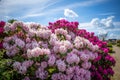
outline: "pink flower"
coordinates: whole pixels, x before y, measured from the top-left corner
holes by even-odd
[[[82,75],[85,75],[87,71],[88,70],[83,69],[85,68],[80,68],[79,71]]]
[[[58,53],[59,51],[59,47],[58,46],[54,46],[53,49],[54,53]]]
[[[4,28],[0,27],[0,34],[2,35],[4,31]]]
[[[51,53],[49,49],[44,49],[42,48],[43,53],[47,55],[49,55]]]
[[[1,41],[0,43],[0,49],[4,48],[3,47],[3,43]]]
[[[55,34],[51,34],[50,39],[49,41],[50,45],[55,45],[55,42],[58,40],[56,35]]]
[[[19,71],[19,73],[24,74],[28,71],[27,70],[26,66],[20,66]]]
[[[89,69],[91,67],[91,63],[89,62],[84,62],[83,61],[82,66],[84,69]]]
[[[104,50],[104,53],[108,53],[109,51],[106,47]]]
[[[54,80],[67,80],[67,76],[65,74],[59,73],[56,73],[52,74],[52,75],[51,79]]]
[[[30,78],[26,76],[23,80],[30,80]]]
[[[63,40],[63,45],[68,49],[72,49],[73,47],[73,46],[70,41],[66,40],[64,42]]]
[[[32,57],[31,50],[29,48],[27,51],[27,57],[30,58]]]
[[[68,75],[73,73],[74,71],[74,67],[68,67],[66,70],[66,74],[68,74]]]
[[[64,46],[60,46],[59,48],[59,52],[62,54],[66,53],[67,51],[66,47]]]
[[[32,48],[40,47],[39,46],[39,45],[37,41],[35,40],[31,42]]]
[[[71,41],[71,36],[69,35],[64,36],[66,37],[66,40]]]
[[[58,60],[56,61],[57,67],[59,70],[59,71],[63,71],[62,72],[66,70],[66,66],[65,62],[61,60]]]
[[[49,58],[48,62],[49,66],[53,66],[55,62],[56,58],[54,55],[50,55]]]
[[[39,67],[37,71],[35,73],[36,77],[42,79],[40,80],[45,80],[48,76],[48,72],[46,71],[41,67]]]
[[[86,62],[87,61],[89,60],[89,55],[85,54],[81,54],[80,57],[81,60]]]
[[[61,28],[60,29],[56,29],[55,31],[56,32],[54,33],[58,35],[59,34],[65,35],[64,36],[68,34],[67,31]]]
[[[85,80],[91,80],[91,72],[89,71],[87,71],[85,75]]]
[[[80,61],[80,59],[77,55],[72,53],[68,53],[67,57],[66,58],[66,62],[69,64],[73,64],[74,63],[78,64]]]
[[[22,64],[22,66],[25,66],[27,68],[31,66],[32,66],[33,62],[34,61],[29,60],[28,61],[24,61]]]
[[[20,39],[16,39],[15,41],[15,45],[16,43],[19,47],[23,48],[25,46],[25,42],[24,41]]]
[[[31,41],[31,40],[28,36],[26,39],[27,44],[28,43],[32,42]]]
[[[17,70],[20,68],[21,64],[20,62],[14,62],[13,65],[13,67]]]
[[[0,27],[4,28],[3,27],[5,26],[5,22],[4,21],[0,21]]]
[[[48,62],[43,61],[42,63],[41,61],[41,66],[42,68],[46,68],[48,64],[46,63]]]

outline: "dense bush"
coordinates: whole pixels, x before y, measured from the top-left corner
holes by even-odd
[[[108,47],[112,48],[112,46],[113,48],[112,43],[108,42],[107,47]]]
[[[12,23],[8,23],[7,22],[5,26],[2,26],[1,33],[1,34],[5,34],[1,39],[1,51],[0,72],[1,80],[22,80],[20,79],[27,80],[37,80],[39,79],[44,80],[44,79],[51,80],[49,79],[56,80],[109,80],[110,78],[114,73],[114,72],[111,67],[115,65],[115,61],[113,57],[112,57],[108,54],[109,50],[107,46],[107,43],[100,40],[95,36],[94,37],[94,33],[87,32],[86,30],[78,29],[79,22],[71,22],[64,20],[59,20],[57,21],[53,23],[50,22],[48,28],[47,27],[43,27],[39,24],[34,23],[28,24],[18,21],[16,21]]]
[[[120,40],[117,41],[117,46],[119,46],[120,48]]]
[[[113,48],[109,48],[109,53],[113,53],[113,51],[114,53]]]
[[[49,24],[49,28],[54,32],[55,29],[59,28],[63,28],[68,30],[68,32],[70,31],[74,32],[72,33],[74,37],[74,35],[75,35],[83,37],[87,39],[91,42],[94,44],[92,45],[98,45],[100,50],[98,53],[98,57],[94,60],[92,64],[91,69],[90,68],[92,75],[91,73],[92,79],[93,80],[110,80],[110,78],[114,73],[113,69],[112,71],[112,66],[116,65],[115,64],[115,61],[113,57],[112,57],[108,54],[109,50],[108,46],[107,48],[107,43],[100,40],[95,36],[94,37],[94,33],[87,32],[86,30],[82,29],[78,29],[78,25],[77,28],[75,25],[79,23],[75,22],[69,22],[65,20],[59,20],[53,23],[50,22]]]

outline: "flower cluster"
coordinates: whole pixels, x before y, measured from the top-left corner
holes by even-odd
[[[13,69],[22,76],[21,79],[24,77],[24,80],[34,79],[34,80],[38,79],[45,80],[43,79],[51,80],[49,79],[56,80],[91,80],[91,74],[90,69],[94,60],[98,57],[97,51],[98,53],[99,49],[98,45],[95,45],[91,42],[83,37],[77,35],[73,32],[76,32],[78,27],[78,22],[71,22],[70,25],[68,21],[64,21],[62,22],[66,22],[66,26],[68,26],[69,27],[65,28],[60,27],[65,25],[63,24],[60,25],[62,26],[60,26],[52,31],[49,28],[41,26],[40,24],[32,23],[29,24],[18,21],[16,21],[11,24],[12,23],[6,23],[5,28],[5,32],[10,34],[4,38],[4,42],[3,45],[6,51],[6,55],[9,56],[7,57],[13,60],[12,65]],[[58,26],[58,24],[54,24],[57,26]],[[71,27],[74,26],[74,28]]]
[[[109,50],[107,47],[107,43],[103,41],[99,40],[97,36],[94,36],[94,34],[92,31],[91,33],[86,31],[87,30],[82,29],[78,29],[78,24],[79,26],[78,22],[70,22],[66,20],[62,19],[64,20],[58,20],[55,22],[54,23],[50,22],[49,21],[49,25],[48,28],[51,29],[52,32],[55,32],[56,29],[58,29],[62,28],[68,31],[68,35],[69,34],[71,35],[71,39],[74,40],[74,44],[77,49],[81,49],[83,47],[84,49],[85,45],[83,45],[84,40],[81,39],[83,38],[87,40],[85,43],[87,43],[89,40],[90,42],[88,45],[89,49],[94,51],[95,50],[99,47],[99,51],[98,51],[95,53],[99,56],[96,58],[94,58],[94,57],[91,53],[91,56],[93,56],[94,60],[91,65],[92,65],[90,69],[92,78],[94,80],[109,80],[110,78],[114,73],[114,72],[111,67],[115,65],[115,59],[111,56],[108,54]],[[76,36],[78,36],[81,38],[77,38]],[[94,45],[94,47],[89,47],[93,45]],[[75,38],[76,37],[77,39],[75,41]],[[82,54],[83,56],[86,54]]]
[[[48,27],[45,27],[37,23],[25,23],[20,21],[16,21],[12,23],[6,23],[2,21],[0,23],[0,36],[1,34],[0,41],[0,49],[4,47],[5,51],[5,54],[6,58],[11,59],[10,65],[13,65],[9,68],[12,68],[16,73],[18,79],[29,80],[33,79],[34,80],[40,79],[41,80],[110,80],[110,78],[114,73],[114,72],[111,67],[115,65],[115,61],[113,57],[108,54],[109,50],[107,47],[107,43],[100,40],[96,36],[95,37],[93,32],[86,32],[88,31],[82,29],[78,29],[79,22],[70,22],[66,20],[62,19],[64,20],[59,20],[53,23],[50,22]],[[2,41],[1,39],[2,36]]]
[[[14,69],[18,70],[19,73],[24,74],[27,72],[27,67],[28,69],[31,65],[32,67],[33,61],[27,60],[29,61],[25,61],[21,63],[16,61],[16,62],[13,63],[13,65]]]
[[[5,22],[4,21],[0,21],[0,49],[4,48],[3,47],[3,41],[2,41],[5,35],[4,34],[4,30]]]

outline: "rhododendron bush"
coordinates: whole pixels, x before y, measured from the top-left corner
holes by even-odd
[[[16,21],[12,23],[8,23],[4,24],[5,25],[0,28],[0,34],[6,34],[1,38],[0,47],[2,52],[4,52],[2,60],[3,59],[7,59],[6,64],[3,66],[8,67],[5,69],[11,73],[8,74],[13,74],[8,76],[11,78],[2,78],[2,80],[7,79],[12,80],[16,79],[19,80],[48,80],[109,80],[110,78],[114,73],[114,72],[111,67],[115,65],[115,60],[108,53],[109,49],[107,47],[107,43],[100,40],[95,36],[94,37],[94,33],[90,33],[85,30],[79,29],[78,28],[79,23],[77,22],[70,22],[63,19],[64,20],[59,20],[53,23],[50,22],[48,26],[41,26],[40,24],[34,23],[29,23],[29,24],[18,21]],[[1,76],[5,75],[5,72],[1,72],[0,75]]]

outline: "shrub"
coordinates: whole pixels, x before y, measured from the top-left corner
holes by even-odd
[[[108,42],[107,47],[111,47],[112,49],[112,43]]]
[[[115,65],[115,61],[113,57],[112,57],[108,54],[109,50],[107,46],[107,43],[100,40],[95,36],[94,37],[94,33],[90,33],[85,30],[78,29],[78,22],[71,22],[64,20],[59,20],[57,21],[49,24],[48,28],[35,23],[27,24],[24,23],[19,21],[15,21],[12,23],[7,23],[4,27],[4,32],[8,35],[4,37],[3,38],[3,42],[2,42],[5,52],[3,56],[1,61],[3,62],[3,66],[0,66],[0,72],[1,70],[0,76],[4,76],[0,79],[4,80],[8,79],[13,79],[14,78],[18,80],[22,80],[20,79],[27,80],[31,79],[34,80],[40,79],[43,80],[51,80],[49,79],[56,80],[77,80],[81,79],[88,80],[92,79],[93,80],[109,80],[110,78],[114,73],[114,72],[111,67]]]

